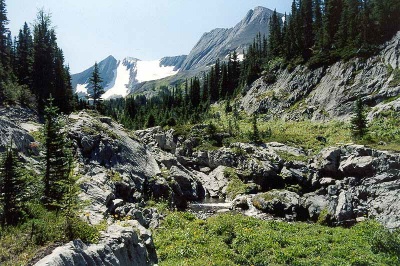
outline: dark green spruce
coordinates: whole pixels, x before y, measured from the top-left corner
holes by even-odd
[[[18,154],[16,150],[12,148],[12,142],[6,150],[1,161],[0,178],[0,202],[3,212],[1,218],[2,225],[16,225],[22,216],[23,210],[23,200],[25,195],[26,183],[24,177],[21,173],[21,166],[18,160]]]

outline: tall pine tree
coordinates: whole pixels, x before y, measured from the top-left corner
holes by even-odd
[[[59,110],[53,103],[54,99],[50,97],[45,108],[45,124],[43,129],[45,138],[45,173],[43,181],[44,183],[44,202],[49,209],[57,209],[62,202],[66,190],[65,185],[66,180],[68,180],[71,169],[71,152],[68,146],[66,133],[63,129],[64,124],[61,118],[58,114]]]
[[[89,80],[90,88],[92,90],[89,96],[93,101],[93,105],[95,109],[99,110],[101,102],[102,102],[102,98],[101,98],[104,93],[104,88],[103,90],[102,83],[103,81],[100,75],[99,68],[97,62],[95,62],[94,69],[91,76]]]
[[[34,49],[33,76],[33,91],[37,97],[39,112],[43,112],[46,100],[52,93],[54,96],[55,88],[55,80],[54,61],[56,49],[56,39],[54,31],[51,25],[51,19],[50,15],[45,13],[44,10],[40,10],[37,15],[36,21],[34,25]]]
[[[32,84],[32,77],[33,55],[33,40],[32,35],[27,23],[25,21],[23,28],[19,32],[16,49],[16,74],[20,84],[22,85],[26,85],[31,88]]]

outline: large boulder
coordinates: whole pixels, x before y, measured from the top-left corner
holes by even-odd
[[[177,139],[174,135],[174,131],[175,130],[171,129],[165,132],[160,130],[160,131],[153,136],[158,145],[159,148],[163,150],[168,151],[174,154],[177,146]]]
[[[170,170],[169,174],[172,180],[176,181],[175,182],[179,187],[179,189],[182,193],[183,197],[187,200],[198,200],[204,198],[204,192],[200,182],[198,182],[194,176],[187,170],[183,168],[179,168],[175,166],[172,166]]]
[[[8,146],[12,143],[15,148],[19,151],[27,155],[34,153],[38,154],[37,153],[35,141],[33,137],[25,130],[15,123],[10,121],[7,117],[0,117],[0,152],[4,152]]]
[[[283,188],[284,186],[283,178],[278,174],[279,170],[274,164],[269,161],[260,161],[256,159],[248,159],[241,163],[240,169],[248,173],[250,178],[254,183],[258,185],[264,190],[276,188]]]
[[[227,148],[222,148],[220,149],[208,152],[208,166],[213,169],[217,167],[223,165],[221,166],[233,167],[237,165],[237,156],[233,153],[231,149]]]
[[[296,214],[299,207],[299,197],[296,193],[284,190],[272,190],[265,193],[257,194],[253,199],[252,204],[258,209],[264,212],[279,216],[280,217],[285,217],[285,215],[291,215]]]
[[[100,123],[97,119],[92,117],[85,112],[81,112],[70,116],[70,122],[72,122],[69,132],[69,137],[76,142],[78,150],[78,154],[81,154],[80,161],[86,165],[90,164],[99,165],[123,174],[139,187],[144,179],[154,176],[161,172],[155,159],[145,147],[136,140],[131,138],[129,134],[119,125],[113,122],[109,124],[104,123]]]
[[[104,232],[101,239],[98,244],[85,245],[82,241],[78,240],[73,241],[63,246],[56,248],[53,252],[36,263],[35,266],[60,266],[83,265],[116,265],[127,266],[135,265],[139,266],[146,265],[155,265],[158,261],[151,235],[151,231],[147,230],[136,221],[125,221],[121,225],[115,224],[109,226],[106,232]]]
[[[304,208],[308,211],[308,215],[312,221],[317,221],[320,216],[322,211],[327,209],[328,204],[329,202],[329,198],[325,195],[319,195],[315,193],[308,193],[303,196],[300,201],[303,208]]]
[[[227,168],[224,166],[218,166],[217,168],[213,170],[210,174],[207,175],[202,173],[198,173],[198,177],[199,177],[203,186],[210,197],[221,197],[225,195],[225,191],[228,184],[228,180],[225,176],[224,171]]]
[[[353,209],[353,205],[354,197],[352,193],[348,191],[342,191],[339,195],[337,202],[336,209],[334,214],[332,218],[338,222],[336,223],[343,224],[352,224],[355,222],[355,218]]]
[[[319,171],[322,176],[330,177],[334,177],[334,178],[338,177],[339,173],[338,169],[339,167],[341,155],[341,149],[339,148],[334,147],[331,147],[324,149],[316,156],[312,165],[317,171]]]
[[[346,160],[341,162],[339,168],[339,169],[343,176],[347,176],[368,177],[372,177],[376,172],[374,165],[374,158],[371,156],[367,156],[357,157],[353,155]]]

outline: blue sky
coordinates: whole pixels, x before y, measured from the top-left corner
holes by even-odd
[[[145,60],[153,60],[168,56],[188,54],[204,32],[217,28],[227,28],[232,27],[242,19],[249,10],[257,6],[262,6],[282,12],[289,12],[292,0],[6,0],[8,15],[10,22],[9,27],[13,35],[17,35],[24,22],[33,23],[38,9],[43,7],[47,11],[51,12],[53,24],[56,28],[58,43],[65,53],[66,61],[70,66],[72,73],[80,72],[92,65],[96,61],[102,60],[110,54],[119,59],[130,56]]]

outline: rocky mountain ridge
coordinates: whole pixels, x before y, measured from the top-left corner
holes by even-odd
[[[204,69],[204,67],[215,63],[216,59],[225,59],[229,53],[235,51],[239,54],[243,54],[243,52],[253,40],[258,33],[268,36],[269,32],[269,21],[274,11],[264,7],[258,6],[248,12],[244,19],[234,27],[228,29],[218,28],[204,34],[189,54],[182,66],[181,71],[199,69]]]

